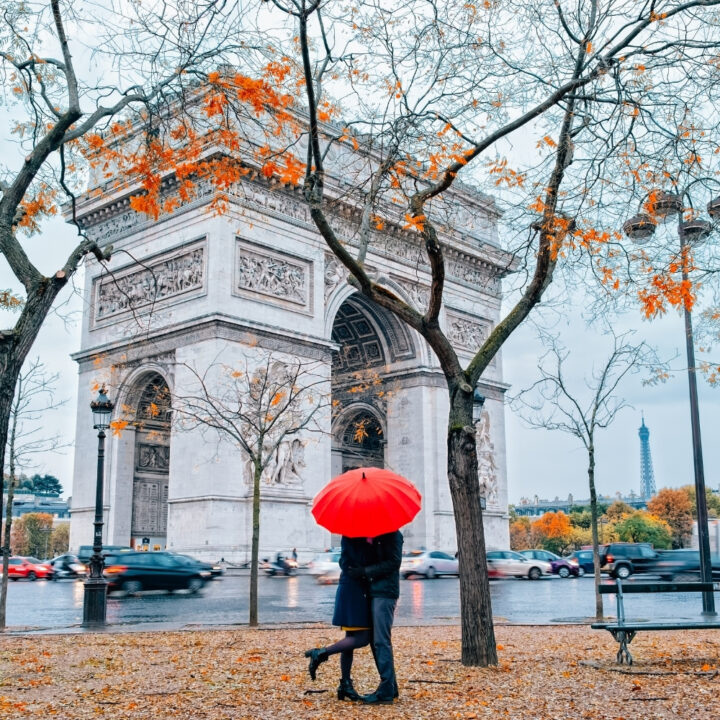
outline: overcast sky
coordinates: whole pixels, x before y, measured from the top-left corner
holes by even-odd
[[[673,365],[677,370],[664,385],[642,386],[642,376],[631,376],[619,391],[635,408],[623,410],[612,426],[597,436],[596,480],[599,493],[609,495],[640,490],[640,446],[637,432],[644,412],[646,424],[650,430],[650,443],[657,487],[676,487],[694,482],[687,377],[684,367],[684,332],[681,318],[673,313],[661,321],[642,321],[639,314],[624,316],[620,330],[637,327],[638,337],[659,346],[666,357],[678,355]],[[564,498],[571,492],[576,499],[587,499],[586,453],[578,440],[558,432],[530,429],[508,408],[506,413],[508,481],[510,502],[517,503],[521,497]],[[68,356],[79,349],[81,298],[66,292],[61,299],[66,301],[61,310],[48,319],[30,356],[39,356],[51,370],[61,373],[56,396],[69,399],[64,406],[47,417],[47,433],[62,432],[69,441],[73,438],[76,414],[77,366]],[[583,377],[591,372],[593,360],[603,362],[609,351],[609,339],[587,329],[581,318],[569,316],[557,329],[571,353],[570,380],[580,391]],[[537,378],[537,362],[541,349],[531,325],[519,329],[502,350],[505,379],[516,393]],[[699,384],[706,485],[717,488],[719,484],[720,445],[715,438],[720,423],[720,402],[718,394],[701,379]],[[43,233],[29,241],[30,251],[45,272],[53,272],[74,242],[73,230],[58,219],[47,224]],[[72,487],[73,453],[71,449],[61,455],[49,454],[28,472],[47,472],[58,477],[69,495]],[[0,266],[0,289],[13,285],[6,266]],[[90,411],[88,407],[86,432],[93,433]],[[10,326],[9,318],[0,316],[0,327]]]

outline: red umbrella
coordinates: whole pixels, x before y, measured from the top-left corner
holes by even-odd
[[[397,530],[412,520],[421,508],[421,496],[416,487],[407,479],[388,470],[372,467],[349,470],[330,481],[317,495],[313,502],[312,513],[318,524],[333,532],[349,537],[372,537]]]

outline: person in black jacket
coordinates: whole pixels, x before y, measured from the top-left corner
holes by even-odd
[[[339,626],[346,631],[345,637],[331,646],[312,649],[305,652],[305,656],[310,658],[308,669],[311,679],[315,680],[318,667],[332,655],[340,653],[341,680],[337,690],[338,699],[361,700],[361,696],[355,691],[351,677],[351,672],[355,650],[370,644],[370,605],[368,593],[368,583],[360,578],[353,578],[347,572],[348,566],[361,567],[368,564],[372,557],[372,547],[366,538],[351,538],[343,537],[341,541],[341,554],[339,562],[341,571],[335,602],[332,624]]]
[[[371,601],[372,639],[373,652],[380,679],[380,684],[374,693],[361,697],[362,701],[367,704],[391,704],[398,695],[391,636],[395,610],[399,596],[399,573],[402,556],[403,535],[398,531],[371,538],[372,557],[370,564],[349,566],[347,572],[350,577],[368,582]]]

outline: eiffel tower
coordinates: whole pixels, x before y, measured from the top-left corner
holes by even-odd
[[[649,438],[650,432],[644,422],[644,415],[638,433],[640,438],[641,450],[641,482],[640,495],[642,499],[647,500],[656,494],[656,488],[649,442]]]

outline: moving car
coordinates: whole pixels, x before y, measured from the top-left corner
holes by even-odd
[[[646,569],[648,573],[656,574],[664,581],[700,581],[700,554],[698,549],[679,549],[677,550],[663,550],[657,551],[658,556],[655,562]],[[711,565],[713,583],[720,580],[720,564],[717,559],[713,559]]]
[[[563,558],[556,554],[543,549],[528,549],[519,553],[530,559],[541,560],[551,563],[552,573],[558,575],[562,578],[567,578],[571,576],[575,577],[579,577],[579,566],[570,563],[567,559]]]
[[[401,563],[400,574],[406,579],[412,576],[423,576],[429,580],[444,575],[459,575],[458,560],[450,554],[436,550],[434,551],[413,551],[404,553]]]
[[[126,552],[133,551],[132,547],[120,545],[103,545],[101,555],[106,556],[109,554],[114,554],[120,552]],[[90,545],[84,545],[79,548],[77,555],[78,558],[81,563],[87,564],[93,554],[93,547]]]
[[[52,567],[35,558],[19,556],[12,556],[9,558],[8,573],[8,577],[12,580],[26,579],[32,581],[39,579],[43,579],[52,578],[53,572]]]
[[[199,567],[209,572],[212,579],[220,576],[224,574],[224,569],[222,565],[218,563],[212,563],[196,559],[191,556],[179,553],[171,553],[172,555],[190,563],[194,563]]]
[[[339,562],[340,554],[340,550],[331,550],[317,555],[308,563],[308,570],[310,574],[314,576],[319,583],[328,584],[339,582],[340,571]]]
[[[488,564],[488,572],[491,577],[506,576],[521,578],[526,577],[531,580],[538,580],[544,575],[552,575],[552,568],[549,562],[528,558],[515,551],[505,550],[493,550],[486,553]]]
[[[106,555],[104,574],[108,581],[108,591],[120,590],[131,596],[143,590],[171,590],[186,589],[193,593],[199,591],[211,577],[210,572],[199,566],[195,560],[190,561],[167,551],[137,552],[133,551]]]

